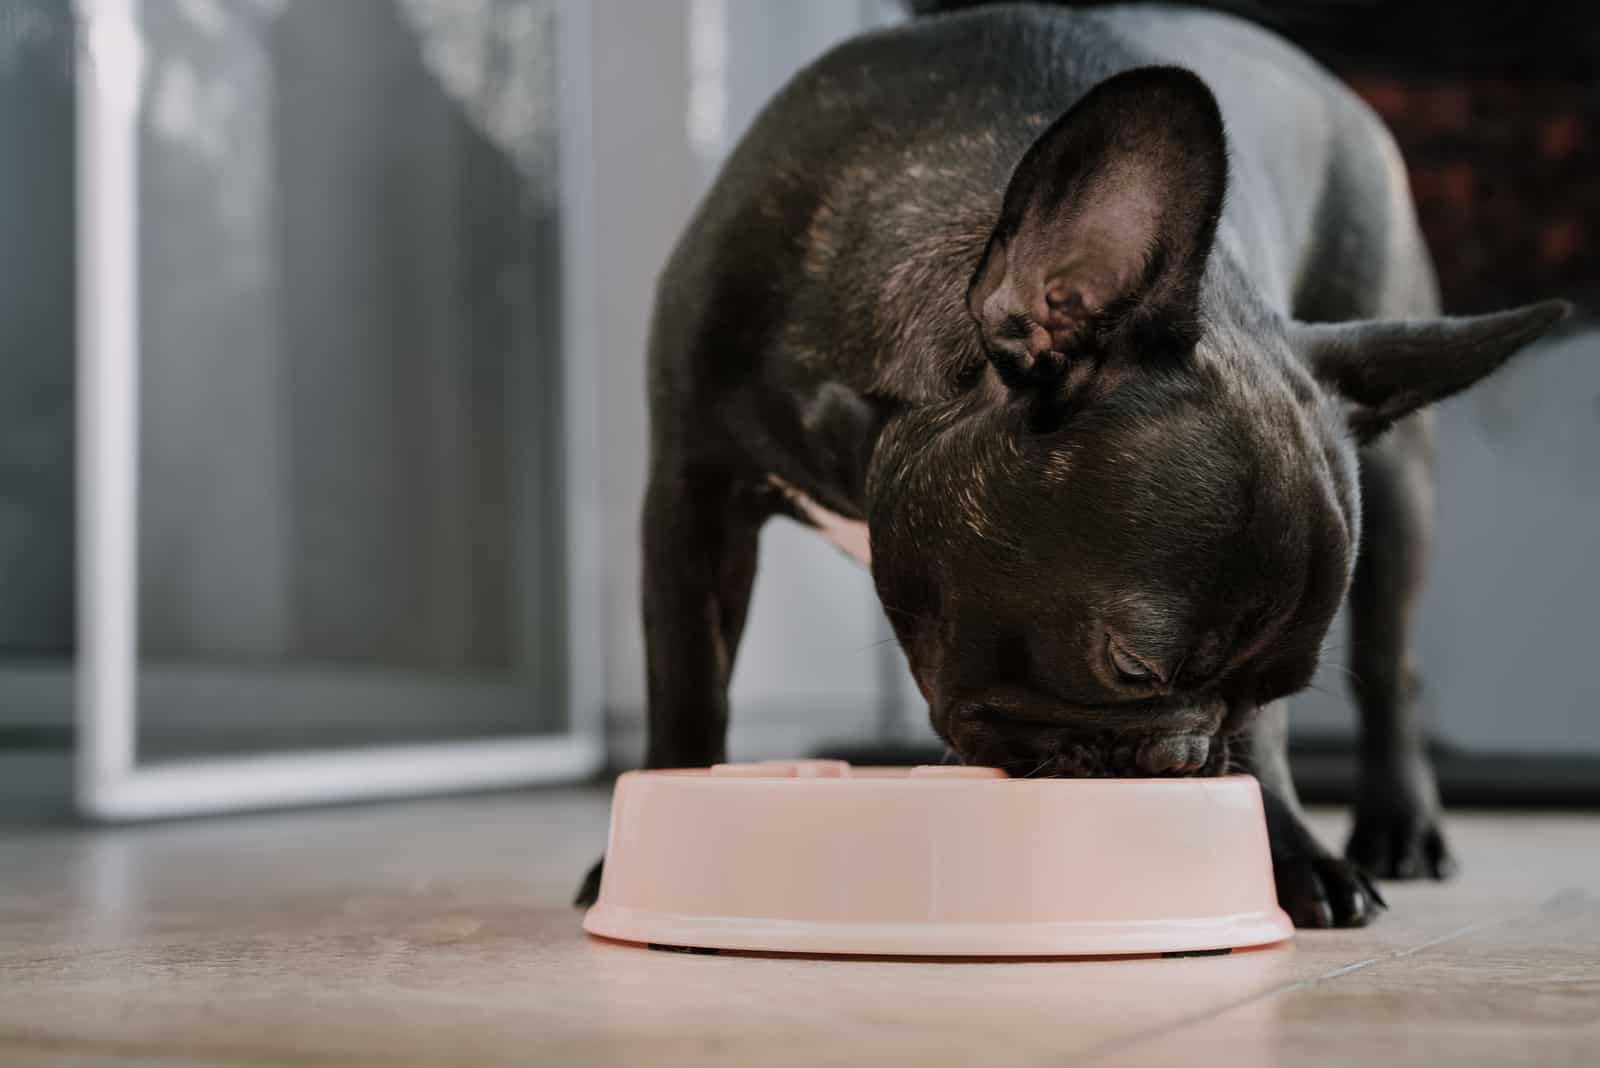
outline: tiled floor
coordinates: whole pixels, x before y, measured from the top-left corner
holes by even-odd
[[[605,799],[599,791],[556,791],[106,830],[0,828],[0,1065],[509,1064],[580,1068],[586,1065],[1028,1065],[1600,1064],[1600,815],[1457,815],[1451,826],[1465,872],[1453,885],[1390,886],[1391,912],[1369,930],[1304,933],[1288,948],[1201,959],[1010,963],[918,963],[663,954],[585,939],[565,899],[604,839]],[[1343,819],[1319,820],[1331,838]]]

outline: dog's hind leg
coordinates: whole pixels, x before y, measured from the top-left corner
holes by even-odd
[[[1361,720],[1361,781],[1354,828],[1345,856],[1379,877],[1446,876],[1453,865],[1440,830],[1440,803],[1420,724],[1412,639],[1415,610],[1423,586],[1432,525],[1432,415],[1427,410],[1399,421],[1386,435],[1359,452],[1363,534],[1348,604],[1352,685]],[[1353,122],[1354,136],[1331,176],[1323,205],[1322,236],[1296,299],[1296,314],[1305,320],[1328,321],[1374,318],[1427,318],[1439,315],[1439,295],[1431,258],[1417,223],[1399,153],[1372,115]]]
[[[1360,486],[1364,512],[1361,544],[1348,602],[1351,683],[1360,718],[1360,784],[1353,828],[1345,856],[1382,878],[1447,877],[1455,868],[1441,829],[1442,810],[1417,701],[1419,683],[1414,648],[1415,615],[1426,579],[1433,529],[1434,414],[1426,409],[1398,422],[1387,434],[1360,451]],[[1440,299],[1431,257],[1413,218],[1402,212],[1377,304],[1378,313],[1401,317],[1429,317],[1439,315]]]
[[[1455,867],[1441,830],[1441,807],[1416,698],[1418,683],[1412,637],[1415,613],[1424,582],[1432,524],[1431,419],[1426,414],[1402,421],[1387,436],[1362,451],[1360,477],[1364,514],[1362,543],[1349,600],[1352,686],[1361,717],[1361,781],[1353,830],[1346,848],[1346,856],[1377,876],[1388,878],[1447,877]]]

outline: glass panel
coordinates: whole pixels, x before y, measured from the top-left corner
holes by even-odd
[[[559,452],[559,305],[554,0],[188,0],[142,5],[147,68],[140,134],[141,425],[140,496],[141,761],[260,750],[455,738],[559,729],[563,718]]]
[[[54,0],[10,0],[0,8],[0,250],[0,470],[0,666],[63,664],[70,655],[73,633],[73,363],[74,347],[73,162],[73,27],[69,8]]]
[[[8,0],[0,5],[0,333],[0,818],[65,811],[70,803],[74,534],[73,496],[74,218],[74,43],[70,8],[56,0]]]

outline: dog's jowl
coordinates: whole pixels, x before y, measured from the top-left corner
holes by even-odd
[[[764,111],[707,196],[660,278],[650,355],[651,469],[643,516],[644,616],[648,647],[649,766],[703,765],[723,759],[728,685],[755,571],[758,527],[775,514],[810,522],[869,561],[878,592],[940,735],[963,760],[1036,776],[1172,776],[1252,769],[1265,788],[1280,899],[1301,926],[1365,924],[1381,903],[1367,876],[1444,876],[1451,863],[1412,700],[1411,621],[1429,545],[1430,431],[1426,406],[1484,377],[1565,314],[1558,301],[1474,318],[1442,318],[1399,157],[1384,128],[1352,94],[1287,43],[1238,19],[1171,8],[1070,9],[1010,6],[923,18],[843,44],[797,76]],[[1304,827],[1284,761],[1284,700],[1310,682],[1336,610],[1348,600],[1363,739],[1363,790],[1345,859],[1327,852]]]

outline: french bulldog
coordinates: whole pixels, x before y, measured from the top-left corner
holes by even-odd
[[[1280,901],[1299,926],[1365,925],[1383,905],[1371,877],[1445,877],[1452,865],[1414,700],[1412,623],[1430,539],[1431,404],[1476,383],[1567,314],[1559,300],[1470,318],[1444,318],[1398,150],[1376,116],[1330,74],[1270,32],[1227,15],[1175,8],[1061,9],[1007,4],[922,18],[845,42],[802,71],[769,104],[727,162],[659,277],[649,355],[651,454],[642,528],[650,767],[707,765],[724,759],[729,683],[752,586],[761,524],[783,514],[813,525],[864,561],[939,735],[962,760],[1026,776],[1201,776],[1248,768],[1262,784]],[[1345,856],[1334,856],[1306,828],[1285,763],[1285,699],[1310,683],[1336,610],[1348,601],[1354,694],[1362,717],[1362,787]],[[579,896],[594,899],[598,865]]]

